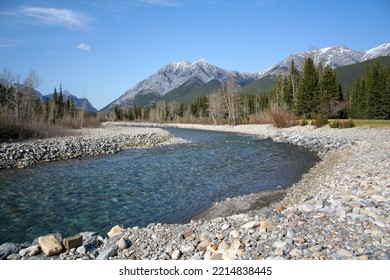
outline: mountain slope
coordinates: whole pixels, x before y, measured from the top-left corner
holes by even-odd
[[[373,58],[357,64],[351,65],[346,66],[335,69],[336,74],[341,84],[343,91],[346,92],[348,91],[351,92],[356,79],[358,76],[363,77],[365,73],[367,67],[370,66],[370,67],[378,60],[385,66],[390,67],[390,56],[385,56],[383,57]]]
[[[94,113],[97,112],[97,109],[93,107],[93,106],[88,99],[84,98],[79,98],[71,94],[68,90],[64,90],[63,93],[63,98],[65,102],[69,99],[72,100],[73,103],[77,109],[85,108],[85,111],[88,112]],[[53,98],[53,94],[49,94],[42,97],[45,99],[51,99]]]
[[[294,60],[295,66],[300,70],[302,70],[304,62],[307,57],[311,57],[317,66],[321,62],[324,66],[329,65],[335,69],[346,66],[351,65],[379,57],[390,56],[390,43],[386,43],[366,51],[357,51],[344,46],[340,46],[320,49],[315,49],[304,52],[300,52],[290,55],[280,62],[258,73],[258,79],[255,81],[249,84],[240,91],[243,93],[250,93],[254,94],[263,93],[269,93],[275,85],[278,76],[288,74],[288,70],[292,60]]]
[[[180,100],[181,96],[206,84],[213,80],[221,82],[231,79],[240,87],[247,84],[256,78],[255,74],[240,73],[240,72],[228,70],[218,67],[209,63],[203,59],[193,63],[187,62],[172,63],[165,66],[160,69],[154,74],[137,84],[132,88],[126,91],[124,94],[101,110],[111,110],[117,105],[123,107],[133,106],[135,105],[140,106],[151,105],[158,100],[167,94],[170,93],[165,99],[171,100],[176,99]]]

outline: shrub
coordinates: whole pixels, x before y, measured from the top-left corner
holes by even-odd
[[[294,126],[298,124],[297,118],[295,116],[290,110],[283,108],[276,108],[268,111],[266,114],[269,121],[271,123],[276,127],[278,128],[282,128]]]
[[[328,120],[327,116],[322,114],[318,114],[313,124],[318,128],[323,126],[327,124],[328,124]]]
[[[308,125],[308,121],[304,118],[301,123],[301,126],[305,126]]]
[[[340,128],[352,128],[356,126],[353,120],[351,119],[348,120],[344,122],[340,123]]]
[[[329,126],[332,128],[340,128],[341,123],[339,122],[341,121],[337,120],[331,123],[330,124]]]

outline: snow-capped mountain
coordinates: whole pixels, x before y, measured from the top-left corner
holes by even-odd
[[[128,90],[121,96],[102,110],[108,110],[114,108],[115,105],[124,106],[131,106],[135,103],[135,99],[148,99],[147,103],[151,104],[166,94],[182,85],[190,80],[197,80],[197,87],[200,84],[205,84],[213,80],[218,80],[220,83],[229,79],[234,81],[238,87],[245,85],[255,79],[256,75],[223,69],[207,62],[206,60],[202,59],[194,63],[186,62],[171,63],[161,68],[154,74],[137,84],[132,88]]]
[[[79,98],[73,95],[67,90],[63,90],[63,99],[65,102],[69,99],[72,100],[73,103],[75,107],[79,109],[84,108],[85,108],[85,111],[93,113],[97,112],[97,109],[93,107],[93,106],[88,99],[84,98]],[[53,94],[49,94],[42,97],[45,99],[51,99],[53,98]]]
[[[279,63],[257,73],[252,74],[229,70],[224,69],[209,63],[203,59],[193,63],[185,62],[171,63],[161,68],[155,73],[128,90],[117,99],[101,110],[111,110],[117,105],[121,107],[130,107],[135,105],[140,106],[151,105],[159,100],[163,97],[174,96],[174,98],[180,98],[180,94],[184,92],[191,95],[193,88],[199,88],[211,82],[215,82],[220,83],[229,79],[234,81],[238,88],[243,87],[256,80],[267,77],[268,79],[275,80],[280,75],[286,74],[293,59],[298,70],[302,70],[304,62],[307,57],[312,57],[316,65],[321,62],[324,66],[329,65],[333,68],[336,68],[361,62],[381,56],[390,56],[390,43],[386,43],[366,51],[362,51],[354,50],[345,46],[330,47],[319,49],[312,49],[308,51],[291,54]],[[170,95],[167,93],[175,93]],[[204,93],[208,94],[206,90]]]
[[[362,60],[364,61],[378,57],[385,56],[390,56],[390,42],[378,46],[367,51],[365,53]]]
[[[287,73],[292,60],[293,60],[296,66],[300,71],[303,67],[304,62],[307,57],[311,57],[317,66],[320,62],[325,66],[329,64],[332,68],[336,68],[361,62],[381,56],[390,56],[390,43],[386,43],[372,49],[365,51],[359,51],[343,46],[330,47],[319,49],[314,49],[304,52],[300,52],[290,55],[279,63],[272,66],[265,70],[259,72],[258,77],[259,79],[267,76],[276,77]]]

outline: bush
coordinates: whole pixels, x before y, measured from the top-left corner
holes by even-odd
[[[266,114],[267,118],[268,118],[270,123],[272,123],[275,127],[280,128],[282,128],[294,126],[298,124],[297,118],[295,116],[290,110],[283,108],[276,108],[269,110]]]
[[[332,128],[341,128],[339,129],[348,128],[352,128],[356,126],[353,120],[351,119],[350,119],[346,121],[341,121],[337,120],[331,123],[330,126]]]
[[[329,126],[332,128],[340,128],[341,123],[339,122],[341,121],[337,120],[331,123],[330,124]]]
[[[353,120],[351,119],[348,120],[344,122],[340,123],[340,128],[352,128],[356,126]]]
[[[322,114],[318,114],[315,120],[314,120],[312,124],[313,124],[318,128],[328,124],[328,120],[327,116]]]
[[[305,126],[308,125],[308,121],[304,118],[301,123],[301,126]]]

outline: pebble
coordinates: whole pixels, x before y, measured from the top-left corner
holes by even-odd
[[[180,250],[174,250],[172,253],[172,260],[178,260],[180,258],[181,254],[182,254]]]

